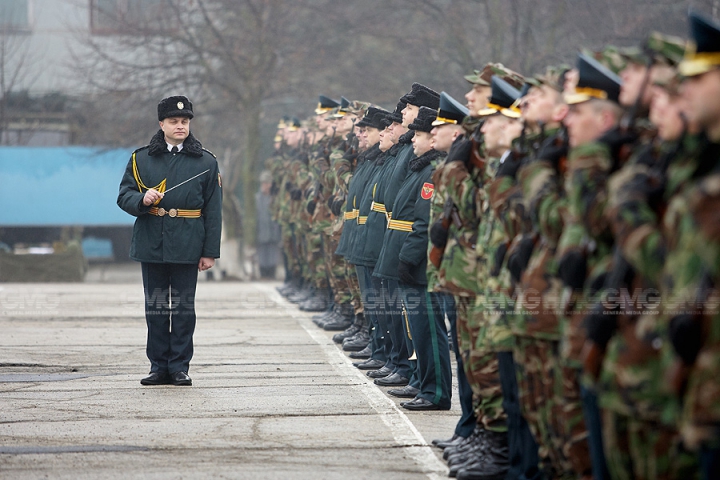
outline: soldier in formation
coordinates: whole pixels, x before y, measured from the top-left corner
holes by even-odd
[[[720,270],[720,25],[697,13],[689,13],[689,41],[651,31],[641,45],[580,52],[575,60],[525,76],[492,62],[464,77],[472,85],[464,105],[447,94],[417,83],[389,110],[368,102],[320,97],[315,115],[303,121],[286,117],[278,126],[275,154],[266,164],[273,177],[273,217],[281,226],[287,279],[279,291],[303,310],[319,313],[313,319],[321,328],[338,332],[333,338],[377,384],[403,400],[400,407],[409,410],[449,410],[452,392],[450,350],[454,352],[461,416],[450,438],[433,441],[448,462],[450,476],[462,479],[546,478],[627,479],[720,478],[720,323],[717,288]]]

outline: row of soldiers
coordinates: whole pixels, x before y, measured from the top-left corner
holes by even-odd
[[[289,120],[279,125],[275,155],[267,164],[273,173],[274,217],[282,226],[287,278],[280,291],[304,310],[322,312],[312,319],[324,329],[340,331],[334,337],[379,386],[391,387],[389,394],[409,399],[400,405],[409,410],[449,409],[451,398],[450,348],[455,352],[461,416],[451,439],[434,441],[448,461],[450,475],[462,479],[539,478],[720,478],[720,324],[717,289],[720,264],[720,25],[694,12],[689,13],[690,42],[653,32],[641,46],[581,53],[574,68],[555,66],[527,78],[493,62],[465,77],[471,85],[465,104],[416,82],[391,112],[365,102],[321,98],[315,116],[304,122]]]

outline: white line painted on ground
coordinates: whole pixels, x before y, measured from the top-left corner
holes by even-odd
[[[268,296],[280,306],[285,308],[288,315],[297,320],[310,337],[320,345],[334,369],[340,374],[360,382],[355,388],[363,393],[371,406],[389,428],[398,444],[406,447],[404,451],[422,467],[428,478],[435,480],[447,478],[448,474],[448,468],[435,454],[422,435],[406,415],[397,406],[394,401],[389,398],[361,371],[352,365],[352,360],[348,357],[325,335],[320,333],[317,326],[312,323],[308,316],[282,298],[272,285],[258,284],[257,288]]]

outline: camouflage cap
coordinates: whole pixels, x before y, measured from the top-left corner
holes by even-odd
[[[349,102],[345,109],[345,113],[355,114],[360,117],[363,117],[371,104],[370,102],[358,101],[349,101]]]
[[[546,67],[546,69],[544,73],[534,75],[526,79],[527,83],[533,86],[538,87],[545,85],[549,86],[559,92],[563,91],[565,79],[565,74],[572,68],[566,64],[562,64],[560,65]]]
[[[619,50],[620,54],[629,62],[641,64],[645,64],[650,60],[653,64],[678,65],[683,57],[685,49],[685,41],[678,37],[671,36],[662,34],[658,32],[651,32],[648,37],[641,46],[626,47]]]
[[[609,69],[614,73],[617,74],[625,68],[627,64],[627,60],[626,58],[618,47],[613,45],[609,45],[598,51],[590,51],[584,49],[582,53],[593,58]]]
[[[474,74],[463,76],[470,83],[485,86],[491,86],[491,78],[495,75],[504,80],[512,86],[518,89],[521,88],[525,80],[522,75],[504,66],[500,63],[489,63],[484,66],[482,70],[474,70]]]

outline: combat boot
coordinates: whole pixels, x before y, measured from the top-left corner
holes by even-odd
[[[333,341],[336,343],[342,344],[344,340],[351,337],[355,335],[359,332],[363,325],[363,321],[356,316],[355,318],[355,322],[343,332],[336,334],[332,337]]]
[[[487,432],[487,451],[476,461],[470,464],[465,465],[457,471],[457,475],[458,480],[500,480],[505,478],[509,469],[510,464],[509,457],[509,450],[507,440],[508,436],[506,432],[501,433],[497,432]]]
[[[312,319],[313,323],[317,324],[322,321],[326,322],[328,318],[332,315],[337,305],[334,303],[330,303],[327,309],[323,312],[317,315],[312,316],[311,321]]]
[[[353,336],[345,339],[342,344],[344,349],[342,350],[354,352],[360,351],[367,347],[371,340],[369,333],[369,329],[363,314],[358,314],[358,319],[362,318],[362,328]]]
[[[484,438],[485,430],[481,428],[476,427],[472,434],[463,440],[458,445],[446,448],[443,452],[443,457],[446,461],[452,455],[465,452],[469,450],[477,447],[484,442]]]
[[[300,305],[300,310],[304,311],[313,312],[321,312],[326,311],[330,302],[330,288],[324,288],[316,290],[314,295],[305,302]]]
[[[355,323],[356,317],[353,313],[355,309],[351,303],[344,304],[340,305],[339,314],[333,320],[329,321],[323,325],[323,329],[327,331],[344,331]]]
[[[314,293],[316,287],[309,285],[305,286],[295,294],[288,297],[289,302],[297,304],[303,302],[311,297]]]

